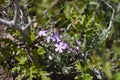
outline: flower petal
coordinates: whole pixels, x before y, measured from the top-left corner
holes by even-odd
[[[60,50],[57,48],[55,48],[55,51],[58,52]]]
[[[59,45],[57,44],[53,45],[56,47],[59,47]]]
[[[59,52],[59,53],[63,53],[63,51],[60,47]]]

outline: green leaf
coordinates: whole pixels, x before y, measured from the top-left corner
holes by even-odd
[[[119,0],[111,0],[114,2],[119,2]]]
[[[16,57],[16,60],[19,61],[19,64],[25,64],[28,59],[27,57],[21,56],[20,57]]]
[[[75,64],[77,71],[80,71],[80,73],[83,69],[80,63],[79,62]]]
[[[43,71],[40,72],[41,76],[41,79],[44,80],[52,80],[47,76],[49,75],[48,72],[44,71]]]
[[[35,31],[33,27],[30,33],[30,39],[32,43],[35,39]]]
[[[96,2],[93,1],[88,4],[95,5],[96,5],[97,9],[100,5]]]
[[[79,40],[78,39],[80,38],[80,35],[78,34],[74,34],[75,39]]]
[[[117,58],[120,54],[119,55],[120,51],[120,41],[118,40],[114,40],[113,43],[112,47],[114,54],[113,60],[116,60]]]
[[[41,75],[42,80],[52,80],[50,78],[45,76]]]
[[[111,62],[106,62],[104,67],[103,68],[104,71],[109,78],[110,80],[112,78],[112,74],[111,69],[112,71],[112,67],[110,63]]]
[[[82,26],[85,21],[86,17],[87,16],[83,15],[80,21],[80,22]]]
[[[91,74],[84,73],[81,75],[82,79],[83,80],[93,80],[93,76],[89,75]]]
[[[24,76],[25,78],[26,73],[26,69],[22,69],[22,73],[17,76],[16,80],[23,80]]]
[[[120,80],[120,72],[117,72],[114,76],[114,80]]]
[[[13,67],[11,70],[14,74],[14,72],[18,72],[22,69],[21,68],[20,66],[15,66],[17,67]]]
[[[37,51],[39,55],[42,55],[47,52],[40,46],[39,46]]]
[[[36,78],[36,74],[37,75],[39,70],[34,66],[36,65],[32,65],[28,70],[28,74],[27,72],[26,76],[29,76],[28,80],[33,80],[33,78]]]

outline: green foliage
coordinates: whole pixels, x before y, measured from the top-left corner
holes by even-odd
[[[80,63],[77,63],[76,66],[77,71],[79,71],[81,73],[75,77],[75,80],[80,80],[78,79],[87,80],[93,80],[93,76],[92,76],[86,72],[88,71],[86,70],[87,66],[86,67],[82,67]]]
[[[4,4],[5,2],[5,0],[1,0],[0,3],[0,4]]]
[[[39,55],[44,55],[42,54],[46,53],[42,47],[40,46],[39,46],[37,51]]]
[[[22,0],[20,4],[22,8],[25,4],[27,9],[26,11],[27,13],[27,19],[31,18],[35,18],[37,19],[36,26],[33,24],[28,30],[29,36],[25,36],[22,32],[12,29],[7,28],[6,31],[12,35],[15,39],[16,40],[12,40],[4,38],[0,39],[0,44],[4,43],[4,46],[0,45],[0,63],[5,67],[12,66],[9,70],[13,73],[11,74],[16,74],[16,80],[52,80],[119,80],[120,71],[119,67],[120,67],[120,26],[120,20],[120,14],[119,16],[120,11],[119,6],[120,8],[120,1],[118,0],[58,0],[58,3],[54,4],[56,0],[28,0],[26,4],[23,0]],[[60,36],[62,36],[62,41],[67,43],[69,47],[61,53],[58,52],[54,49],[56,49],[55,44],[58,44],[54,41],[50,40],[50,43],[46,42],[48,38],[51,34],[56,33],[54,32],[58,31]],[[39,31],[43,29],[44,30],[48,30],[47,36],[38,36]],[[10,1],[8,0],[1,0],[0,2],[0,6],[6,6],[6,4]],[[9,14],[10,16],[14,16],[11,6],[9,9],[8,7]],[[0,15],[1,13],[3,18],[7,19],[7,16],[1,11],[0,10]],[[79,48],[81,49],[77,51],[76,47]],[[70,52],[66,51],[70,49],[72,49]],[[115,10],[115,14],[111,11]],[[80,43],[76,42],[78,41],[82,42]],[[112,16],[113,14],[113,18],[112,20]],[[8,62],[13,62],[11,63]]]
[[[120,76],[120,72],[117,72],[114,76],[115,80],[119,80],[120,78],[119,74]]]

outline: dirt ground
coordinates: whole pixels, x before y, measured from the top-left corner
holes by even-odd
[[[11,74],[7,74],[5,69],[1,64],[0,62],[0,80],[15,80],[9,75]],[[0,39],[3,38],[7,38],[7,34],[5,30],[7,28],[3,25],[0,25]],[[4,47],[5,44],[1,42],[0,41],[0,46]],[[1,54],[1,53],[0,52],[0,54]]]

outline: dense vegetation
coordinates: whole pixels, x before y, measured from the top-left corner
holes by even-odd
[[[4,31],[11,36],[10,37],[4,38],[0,38],[0,65],[4,67],[6,74],[10,75],[16,80],[120,80],[120,22],[120,0],[0,0],[0,22],[1,26],[7,27]]]

